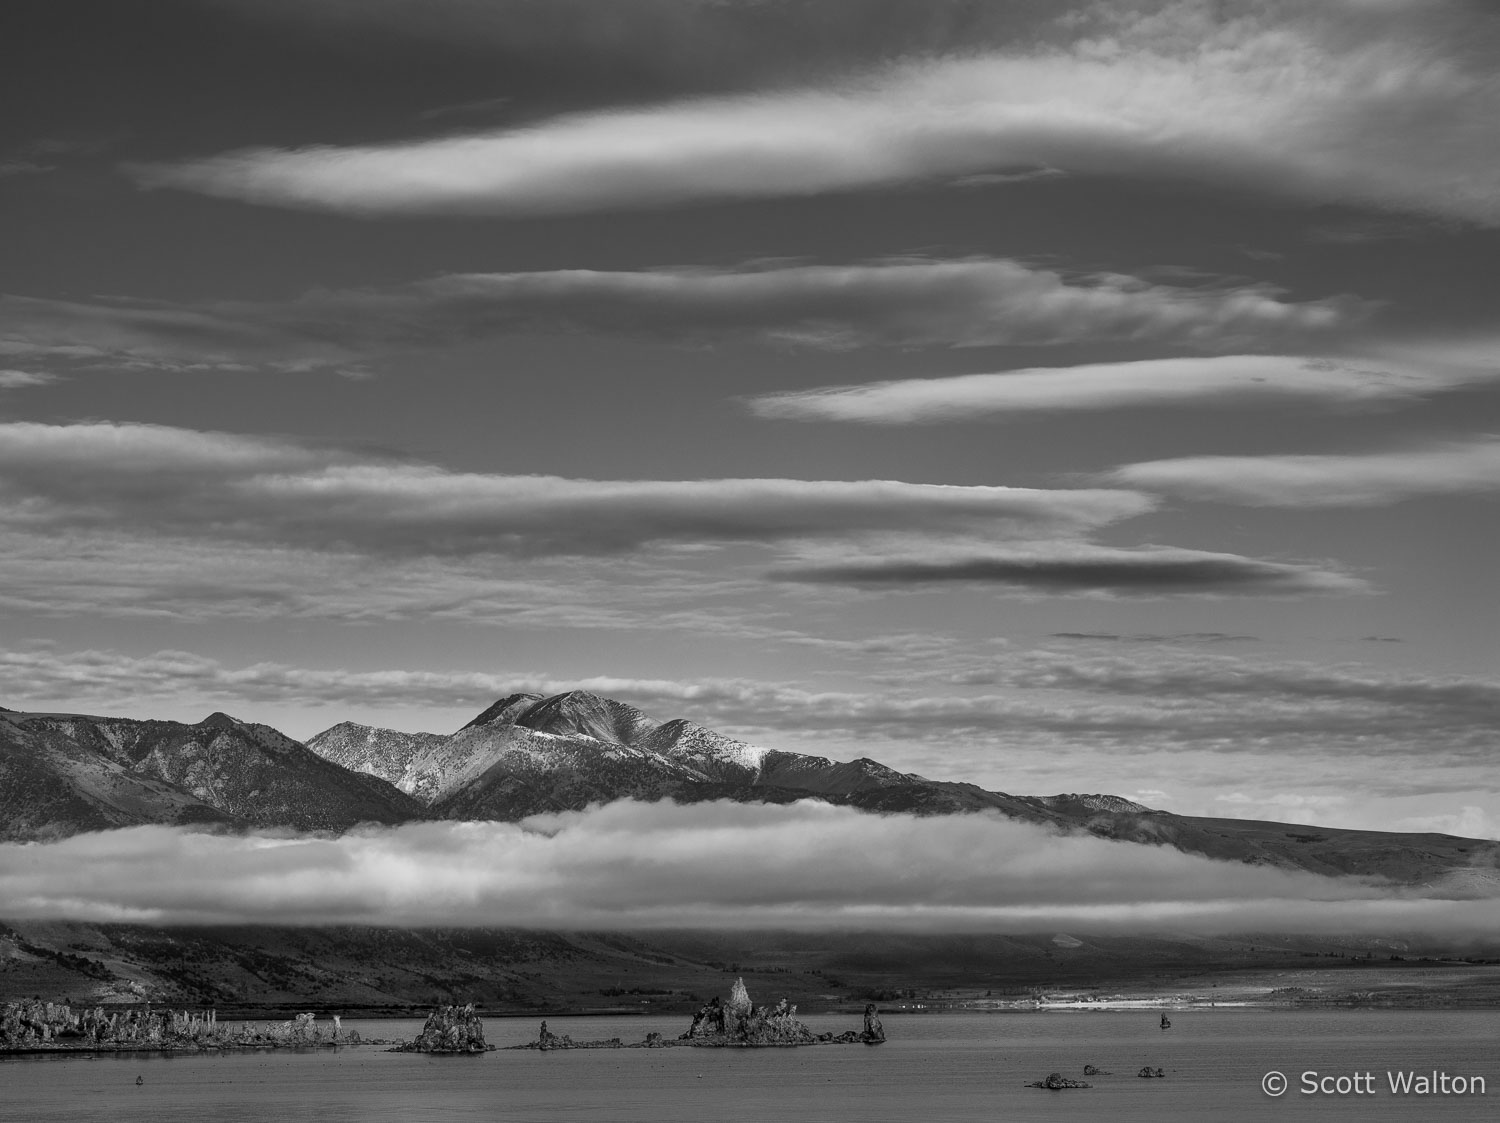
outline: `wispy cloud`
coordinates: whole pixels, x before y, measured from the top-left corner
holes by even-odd
[[[1110,632],[1055,632],[1048,638],[1080,642],[1171,644],[1207,644],[1257,642],[1259,637],[1245,634],[1213,632],[1159,633],[1134,633],[1126,634]]]
[[[1049,527],[1088,528],[1143,513],[1152,502],[1135,492],[1093,489],[1062,490],[914,484],[902,482],[758,479],[611,481],[451,472],[433,465],[379,459],[279,440],[149,425],[96,423],[59,426],[17,422],[0,424],[0,496],[11,501],[0,517],[13,526],[157,528],[181,534],[413,556],[611,554],[657,545],[837,539],[880,532],[1030,534]]]
[[[1500,170],[1490,154],[1500,148],[1500,85],[1482,16],[1459,4],[1436,5],[1419,21],[1406,10],[1345,3],[1313,6],[1258,0],[1178,0],[1120,7],[1076,6],[998,49],[904,61],[832,85],[756,91],[631,108],[573,113],[519,128],[390,144],[246,150],[130,169],[143,186],[179,188],[257,203],[362,214],[436,213],[545,214],[866,189],[1037,166],[1081,172],[1198,179],[1314,200],[1352,202],[1491,225],[1500,223]]]
[[[1111,483],[1177,495],[1191,499],[1252,505],[1292,507],[1379,506],[1427,495],[1492,494],[1500,490],[1500,438],[1489,436],[1414,449],[1358,454],[1240,456],[1207,456],[1144,462],[1118,468],[1106,476]]]
[[[56,381],[56,376],[40,372],[26,371],[15,369],[0,369],[0,390],[10,390],[44,385]]]
[[[82,567],[96,585],[130,584],[129,558],[151,567],[149,537],[169,556],[183,540],[201,549],[244,543],[251,551],[225,569],[208,564],[207,574],[251,576],[269,548],[321,553],[311,572],[327,569],[333,558],[458,567],[426,588],[468,589],[463,600],[482,595],[468,570],[479,558],[576,559],[628,556],[662,563],[742,544],[775,552],[756,571],[784,584],[918,588],[960,582],[1046,595],[1096,593],[1130,596],[1336,593],[1364,591],[1364,583],[1332,566],[1166,547],[1106,547],[1087,541],[1089,533],[1152,510],[1153,501],[1138,491],[1113,489],[1042,489],[862,481],[759,479],[679,480],[595,480],[453,472],[439,466],[284,440],[141,424],[88,423],[62,426],[0,422],[0,532],[48,539],[40,553],[15,542],[17,561],[54,555],[64,539],[84,534],[96,540],[82,555],[109,554],[106,569]],[[186,600],[215,584],[169,562]],[[251,584],[283,605],[305,582],[295,579],[278,591],[264,574]],[[44,580],[55,587],[77,565],[46,563]],[[127,539],[126,547],[106,548],[109,537]],[[114,599],[95,589],[101,606]]]
[[[280,314],[288,320],[307,317],[314,332],[319,317],[354,330],[382,339],[469,338],[508,331],[573,329],[694,341],[740,336],[815,347],[1047,344],[1102,339],[1161,340],[1215,348],[1347,327],[1363,310],[1358,300],[1340,297],[1294,304],[1266,286],[1168,286],[1116,274],[1073,275],[1002,258],[947,260],[909,258],[840,265],[763,265],[752,268],[668,268],[631,272],[576,270],[527,273],[449,275],[378,293],[312,293]]]
[[[315,289],[289,301],[150,302],[101,299],[86,302],[0,296],[0,353],[82,370],[335,370],[350,374],[390,350],[434,349],[519,333],[577,332],[631,336],[690,346],[735,339],[823,349],[1051,344],[1113,339],[1145,340],[1209,350],[1314,336],[1348,328],[1362,317],[1364,305],[1350,296],[1292,303],[1267,286],[1214,284],[1172,287],[1118,274],[1071,274],[1007,259],[901,258],[837,265],[755,263],[731,267],[683,267],[630,271],[560,270],[518,273],[445,274],[406,284],[359,290]]]
[[[1028,651],[893,636],[876,644],[878,658],[846,665],[847,673],[869,672],[858,689],[829,689],[807,679],[796,682],[714,677],[672,678],[558,674],[545,667],[452,668],[439,665],[258,662],[231,664],[192,652],[16,647],[0,652],[1,705],[20,710],[52,710],[195,721],[215,709],[276,724],[301,737],[345,719],[443,733],[457,728],[498,698],[519,690],[553,694],[579,688],[632,703],[658,720],[684,717],[754,744],[842,759],[868,755],[904,771],[1014,792],[1111,790],[1183,814],[1264,818],[1368,829],[1448,830],[1483,838],[1491,829],[1392,824],[1403,816],[1455,816],[1468,803],[1494,817],[1499,808],[1492,769],[1494,731],[1500,720],[1500,685],[1493,678],[1431,675],[1363,666],[1304,663],[1266,655],[1231,657],[1199,645],[1065,646]],[[788,637],[765,635],[753,641],[761,654]],[[1176,794],[1142,797],[1139,788],[1166,786]],[[662,621],[648,612],[641,617],[647,628]]]
[[[1359,666],[1330,666],[1167,649],[1116,654],[1057,649],[961,656],[940,650],[877,690],[828,690],[795,683],[726,678],[676,679],[600,675],[575,679],[539,670],[462,671],[397,668],[370,670],[264,662],[237,667],[191,652],[165,650],[144,656],[113,650],[14,649],[0,652],[7,692],[0,705],[22,709],[50,706],[115,709],[146,699],[169,699],[190,707],[238,709],[289,703],[353,710],[390,706],[478,711],[496,698],[519,690],[551,694],[579,688],[633,703],[660,720],[681,716],[779,748],[787,738],[830,737],[861,745],[939,744],[948,758],[996,744],[1050,753],[1096,747],[1135,758],[1195,751],[1259,758],[1270,753],[1299,753],[1309,767],[1375,759],[1421,759],[1429,775],[1487,762],[1500,712],[1500,683],[1491,678],[1398,673]],[[1389,782],[1410,787],[1408,772],[1395,769]]]
[[[0,178],[25,175],[43,174],[58,170],[59,162],[82,156],[98,155],[115,146],[121,138],[119,135],[87,139],[54,137],[36,139],[16,146],[0,153]]]
[[[95,370],[242,371],[263,368],[292,372],[320,368],[344,369],[352,366],[356,357],[340,346],[310,337],[296,337],[263,317],[244,314],[244,308],[114,299],[63,301],[0,294],[0,359],[45,362],[65,370]]]
[[[985,585],[1052,593],[1104,593],[1120,596],[1205,595],[1288,595],[1366,591],[1369,587],[1359,579],[1329,566],[1271,561],[1231,554],[1165,547],[1114,548],[1090,543],[1064,543],[1053,546],[1027,546],[1009,551],[938,544],[922,551],[788,565],[772,572],[779,581],[913,589],[954,584]]]
[[[1276,355],[1228,355],[1102,363],[923,379],[909,379],[772,394],[750,399],[749,406],[759,416],[775,419],[893,424],[929,423],[1042,411],[1093,410],[1185,404],[1231,404],[1259,398],[1350,404],[1418,397],[1494,375],[1480,369],[1460,370],[1432,363],[1382,361],[1377,359]]]
[[[1453,900],[1365,883],[1204,859],[1173,850],[1058,834],[989,815],[943,817],[873,816],[809,801],[786,806],[624,802],[584,811],[535,817],[519,823],[440,823],[355,832],[336,838],[206,835],[155,826],[81,836],[56,843],[0,846],[0,912],[9,917],[145,923],[463,925],[504,925],[562,929],[690,927],[1031,931],[1087,926],[1089,931],[1340,931],[1463,934],[1493,931],[1500,909],[1496,899]]]

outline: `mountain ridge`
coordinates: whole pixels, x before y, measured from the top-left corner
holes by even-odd
[[[1126,843],[1165,846],[1212,858],[1332,875],[1375,877],[1408,885],[1449,886],[1456,893],[1485,892],[1500,861],[1500,843],[1434,834],[1403,834],[1176,815],[1101,792],[1023,796],[905,773],[867,757],[844,761],[750,745],[682,717],[660,722],[631,705],[581,690],[546,697],[526,692],[504,696],[452,734],[409,733],[343,721],[301,743],[269,727],[217,712],[196,723],[0,710],[0,839],[19,842],[152,822],[236,830],[264,827],[341,831],[363,823],[390,825],[423,820],[516,820],[620,799],[784,803],[813,798],[869,812],[935,815],[989,811],[1063,832],[1081,832]]]

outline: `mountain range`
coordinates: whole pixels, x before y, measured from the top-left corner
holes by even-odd
[[[269,727],[217,713],[195,724],[0,709],[0,841],[45,840],[87,831],[152,823],[239,829],[272,827],[340,832],[361,823],[394,824],[429,819],[508,821],[620,799],[783,803],[811,797],[868,811],[931,815],[993,810],[1012,818],[1139,844],[1166,845],[1210,857],[1329,874],[1377,876],[1408,885],[1460,884],[1475,868],[1499,865],[1500,844],[1437,834],[1399,834],[1175,815],[1107,794],[1020,796],[901,772],[866,757],[847,762],[749,745],[682,718],[659,723],[631,705],[585,692],[555,695],[514,694],[500,699],[454,734],[408,733],[343,722],[301,743]]]

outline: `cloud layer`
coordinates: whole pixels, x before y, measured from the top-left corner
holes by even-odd
[[[1416,397],[1477,380],[1482,376],[1415,363],[1396,363],[1365,359],[1279,355],[1228,355],[1190,358],[1163,358],[840,386],[762,396],[750,401],[750,408],[762,418],[810,421],[833,421],[891,425],[965,420],[990,415],[1027,414],[1040,411],[1093,410],[1171,405],[1231,404],[1258,399],[1319,401],[1346,404]]]
[[[447,275],[380,293],[313,293],[278,314],[292,322],[307,315],[311,331],[328,331],[318,323],[351,325],[375,338],[468,338],[514,330],[572,330],[672,338],[691,341],[740,336],[818,347],[1044,344],[1104,339],[1147,339],[1210,346],[1328,331],[1354,320],[1363,307],[1350,297],[1291,303],[1266,286],[1185,287],[1155,284],[1120,274],[1070,275],[1008,259],[982,258],[951,260],[912,258],[837,265],[765,265],[755,268],[662,268],[645,271],[562,270],[545,272]]]
[[[950,759],[937,765],[946,776],[967,779],[951,755],[986,746],[1104,747],[1131,757],[1196,750],[1250,757],[1294,751],[1308,768],[1355,761],[1363,784],[1383,783],[1384,771],[1369,776],[1368,760],[1419,760],[1428,781],[1450,767],[1487,764],[1500,718],[1500,682],[1492,678],[1394,673],[1360,665],[1334,666],[1212,654],[1201,649],[1122,653],[1085,649],[1075,640],[1063,648],[975,655],[897,635],[870,645],[889,680],[878,689],[835,690],[797,683],[728,678],[662,679],[601,676],[573,679],[534,670],[455,671],[397,667],[367,670],[263,662],[237,667],[190,652],[167,650],[141,656],[116,650],[13,649],[0,651],[0,670],[7,685],[0,705],[22,709],[51,705],[84,709],[186,699],[203,712],[292,703],[346,711],[382,707],[481,709],[496,698],[519,691],[553,694],[578,688],[631,702],[661,720],[681,716],[778,747],[787,737],[840,739],[861,746],[882,742],[905,751],[915,744],[939,745]],[[1410,786],[1409,770],[1396,768],[1388,783]]]
[[[919,552],[787,566],[773,571],[773,576],[782,581],[874,587],[922,588],[950,584],[988,585],[1055,593],[1110,593],[1122,596],[1158,596],[1166,594],[1200,594],[1277,595],[1368,591],[1366,583],[1333,567],[1270,561],[1223,553],[1164,547],[1115,548],[1083,543],[1067,543],[1049,550],[1033,546],[1017,550],[934,548]]]
[[[368,215],[424,213],[546,214],[846,191],[1042,166],[1077,172],[1186,177],[1315,200],[1355,202],[1494,225],[1499,222],[1500,85],[1483,17],[1456,3],[1430,6],[1421,22],[1403,7],[1337,3],[1312,7],[1273,0],[1176,0],[1154,4],[1073,8],[999,49],[905,61],[831,85],[778,89],[567,114],[524,127],[379,145],[252,149],[131,169],[139,182],[266,204]]]
[[[246,315],[244,306],[216,306],[130,300],[63,301],[0,294],[0,362],[47,363],[60,370],[227,372],[266,369],[293,373],[317,369],[350,370],[356,357],[340,346],[312,337],[296,337],[260,315]]]
[[[61,371],[331,371],[358,376],[371,361],[394,350],[429,350],[522,333],[582,333],[629,336],[687,345],[739,340],[824,349],[867,347],[954,347],[1141,339],[1210,350],[1321,335],[1351,326],[1366,309],[1349,296],[1290,303],[1269,286],[1216,284],[1195,287],[1154,284],[1120,274],[1071,274],[1002,258],[943,259],[907,258],[835,265],[789,264],[609,271],[579,269],[508,273],[445,274],[406,284],[359,290],[314,289],[290,301],[149,302],[99,299],[87,303],[0,295],[0,360],[49,364]]]
[[[0,603],[48,602],[27,567],[43,559],[42,584],[56,591],[74,581],[103,609],[131,584],[166,585],[179,605],[201,602],[217,587],[226,603],[268,596],[290,613],[298,589],[331,575],[345,602],[356,588],[369,593],[396,576],[369,566],[438,569],[397,580],[454,603],[483,596],[474,566],[500,557],[526,563],[619,556],[678,570],[709,592],[703,567],[713,560],[743,567],[732,546],[771,550],[781,567],[757,574],[790,584],[920,588],[960,582],[1041,594],[1190,595],[1293,595],[1366,591],[1366,584],[1330,563],[1272,560],[1163,546],[1107,547],[1088,541],[1090,533],[1152,510],[1156,501],[1140,491],[786,479],[596,480],[454,472],[434,465],[285,440],[142,424],[0,422],[0,574],[12,573]],[[373,616],[402,600],[388,589],[372,598]],[[513,569],[505,578],[513,584],[527,577]]]
[[[1151,500],[1134,492],[1096,489],[1061,490],[914,484],[897,481],[812,481],[777,479],[733,479],[686,481],[607,481],[452,472],[433,465],[384,460],[279,440],[151,425],[95,423],[59,426],[14,421],[0,424],[0,520],[17,528],[155,528],[184,534],[411,556],[586,555],[626,552],[652,545],[837,539],[876,533],[1033,533],[1044,527],[1089,528],[1150,510]]]
[[[1350,879],[1331,879],[1191,857],[1175,850],[1061,835],[987,814],[942,817],[874,816],[810,801],[784,806],[715,803],[686,806],[622,802],[578,812],[533,817],[520,823],[436,823],[354,832],[339,838],[205,835],[156,826],[80,836],[57,843],[0,845],[0,916],[137,923],[495,925],[553,928],[875,928],[914,931],[1041,931],[1081,927],[1097,932],[1332,931],[1464,933],[1494,930],[1500,899],[1431,900]]]
[[[1421,448],[1363,454],[1325,455],[1209,456],[1150,461],[1124,466],[1107,475],[1110,483],[1196,499],[1259,506],[1294,507],[1352,507],[1385,505],[1424,495],[1492,494],[1500,491],[1500,437],[1489,436]]]

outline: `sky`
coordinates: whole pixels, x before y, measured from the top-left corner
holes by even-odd
[[[1108,791],[1175,812],[1500,838],[1500,599],[1493,593],[1500,483],[1500,12],[1478,0],[1046,0],[9,0],[0,55],[0,491],[0,706],[196,721],[217,709],[305,738],[341,720],[446,733],[509,691],[584,688],[760,743],[1029,794]]]

